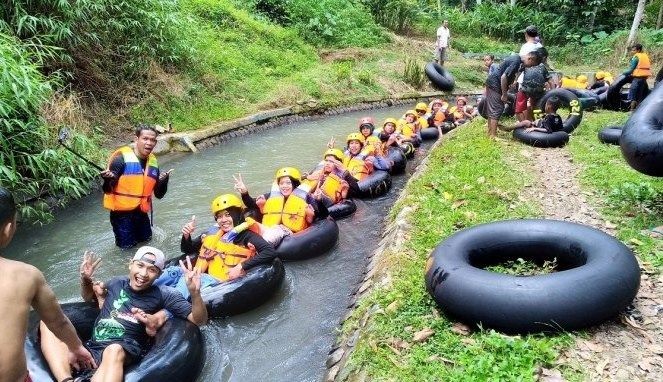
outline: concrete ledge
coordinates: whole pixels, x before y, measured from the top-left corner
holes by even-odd
[[[346,104],[334,105],[325,105],[316,100],[303,101],[292,107],[273,109],[259,112],[255,114],[234,120],[217,122],[202,129],[188,132],[160,134],[158,141],[153,153],[158,156],[174,152],[195,152],[199,149],[210,147],[233,137],[242,136],[252,132],[261,131],[284,124],[355,111],[394,106],[417,100],[429,99],[442,96],[455,96],[460,95],[434,91],[435,92],[411,92],[388,98],[366,98],[350,101]]]

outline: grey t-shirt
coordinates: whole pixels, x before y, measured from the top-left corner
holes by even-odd
[[[514,81],[519,70],[521,66],[521,60],[519,55],[511,55],[503,60],[501,64],[499,65],[498,70],[489,75],[486,81],[486,86],[491,89],[495,90],[501,93],[501,77],[504,73],[507,77],[507,81],[509,85]]]

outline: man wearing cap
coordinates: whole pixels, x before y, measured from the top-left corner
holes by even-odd
[[[164,253],[155,247],[145,246],[138,249],[129,265],[129,276],[114,278],[104,284],[104,301],[93,328],[92,338],[84,344],[94,358],[98,367],[91,381],[122,381],[125,366],[139,362],[147,347],[147,336],[145,324],[148,316],[165,309],[174,316],[187,320],[197,325],[205,325],[208,317],[206,308],[200,295],[200,271],[187,260],[187,265],[180,264],[184,272],[187,287],[191,296],[191,303],[187,302],[180,293],[169,287],[152,285],[164,268],[165,258]],[[57,382],[77,381],[72,377],[71,367],[67,358],[66,346],[49,331],[44,324],[40,323],[42,352]],[[92,252],[86,251],[80,270],[82,296],[84,300],[90,302],[95,300],[92,277],[100,262]]]

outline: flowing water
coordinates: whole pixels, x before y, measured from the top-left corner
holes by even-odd
[[[254,311],[222,320],[215,320],[203,328],[206,350],[203,371],[198,381],[319,381],[324,372],[326,356],[335,338],[335,328],[344,314],[349,297],[362,277],[366,256],[376,248],[383,225],[383,218],[405,182],[405,175],[393,177],[393,187],[387,195],[374,200],[358,201],[358,210],[353,216],[339,222],[340,236],[337,246],[327,254],[311,260],[286,264],[286,279],[280,291],[267,303]],[[314,167],[325,150],[327,141],[334,136],[341,147],[347,133],[357,131],[356,125],[360,117],[371,114],[379,123],[387,117],[399,117],[408,107],[400,106],[375,110],[356,112],[288,125],[234,139],[196,154],[171,158],[160,166],[164,170],[174,168],[166,197],[154,202],[154,235],[150,244],[164,250],[168,257],[179,255],[180,229],[193,215],[197,215],[197,233],[201,232],[213,223],[210,208],[212,198],[222,193],[234,192],[232,174],[241,173],[252,195],[268,191],[276,168],[293,165],[305,171]],[[75,202],[67,209],[58,213],[55,222],[44,226],[21,226],[12,244],[5,252],[5,256],[35,265],[43,272],[61,301],[79,301],[78,269],[84,250],[91,249],[104,259],[96,278],[103,279],[126,274],[132,252],[116,249],[107,211],[101,207],[101,193]]]

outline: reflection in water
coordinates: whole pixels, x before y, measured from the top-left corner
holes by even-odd
[[[306,261],[286,264],[286,280],[281,290],[271,301],[249,313],[223,320],[216,320],[203,329],[206,347],[205,365],[200,381],[317,381],[322,377],[327,353],[335,337],[334,329],[344,314],[349,294],[353,292],[361,278],[366,256],[376,248],[385,214],[404,183],[404,176],[395,177],[392,190],[382,198],[358,202],[358,210],[353,216],[340,222],[340,238],[337,247],[324,256]],[[211,200],[220,193],[233,192],[232,174],[241,172],[252,195],[268,191],[276,169],[283,166],[296,166],[304,171],[312,169],[320,159],[329,138],[334,136],[341,146],[347,133],[356,131],[356,124],[361,116],[369,114],[374,116],[378,124],[387,117],[401,115],[408,107],[399,107],[351,113],[324,119],[293,124],[257,134],[240,137],[194,155],[180,156],[160,165],[165,168],[174,168],[167,195],[154,203],[154,236],[151,245],[161,248],[170,257],[179,255],[180,229],[193,215],[197,215],[198,234],[213,223],[210,210]],[[104,258],[98,277],[103,280],[127,272],[127,265],[132,253],[115,248],[107,211],[101,207],[101,194],[96,194],[72,204],[66,211],[59,212],[55,222],[46,226],[20,227],[20,232],[5,253],[8,257],[30,263],[42,270],[61,301],[79,300],[78,268],[84,249],[92,249]]]

